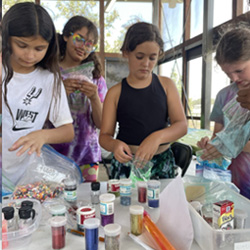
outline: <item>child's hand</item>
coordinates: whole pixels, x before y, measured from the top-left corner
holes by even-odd
[[[99,98],[98,94],[98,90],[97,85],[94,84],[90,82],[84,81],[82,81],[80,86],[79,90],[84,94],[91,100],[97,98]]]
[[[208,145],[209,137],[205,136],[207,137],[203,137],[200,141],[197,142],[197,146],[202,149],[203,149]]]
[[[208,143],[206,147],[204,148],[203,152],[204,152],[202,156],[201,157],[202,160],[211,160],[221,157],[222,155],[214,146]]]
[[[113,151],[115,159],[121,163],[125,163],[131,160],[132,160],[132,154],[130,149],[128,145],[125,143],[119,140],[115,140],[114,151]]]
[[[28,150],[28,154],[30,155],[35,152],[36,152],[39,157],[41,153],[41,149],[45,142],[45,137],[43,133],[43,130],[39,130],[30,133],[27,135],[19,138],[9,149],[9,151],[14,151],[20,148],[21,146],[21,149],[15,154],[18,156],[22,155],[22,154]]]
[[[67,78],[69,79],[66,79],[63,81],[67,95],[68,95],[74,92],[80,88],[80,84],[78,79],[73,79]]]
[[[151,160],[157,151],[159,147],[159,143],[155,137],[151,134],[151,135],[145,138],[140,145],[137,150],[135,155],[135,159],[139,160],[142,162],[146,162]]]

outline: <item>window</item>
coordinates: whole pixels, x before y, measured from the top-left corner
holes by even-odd
[[[214,9],[213,26],[215,27],[231,19],[232,17],[232,0],[214,0]]]
[[[190,12],[191,18],[191,25],[190,36],[191,38],[196,36],[202,33],[203,29],[203,1],[197,0],[192,0],[191,3],[191,14]]]
[[[183,4],[176,4],[175,8],[169,8],[169,4],[167,3],[163,3],[162,29],[163,28],[162,36],[164,43],[164,49],[165,51],[183,42],[182,36],[183,34]]]

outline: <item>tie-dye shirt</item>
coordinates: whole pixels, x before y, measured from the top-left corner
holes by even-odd
[[[57,151],[73,160],[80,166],[86,164],[97,162],[101,160],[101,148],[99,144],[99,136],[92,117],[92,110],[90,101],[84,94],[80,93],[72,93],[68,98],[70,108],[72,117],[74,121],[73,123],[75,132],[75,136],[74,140],[70,143],[56,144],[52,145]],[[98,79],[94,79],[92,82],[98,86],[98,94],[101,101],[103,104],[107,91],[107,86],[104,78],[102,76]]]
[[[236,158],[232,159],[232,162],[229,167],[232,173],[232,182],[240,189],[240,193],[246,197],[250,199],[250,153],[246,152],[241,152]],[[236,83],[232,83],[232,84],[222,89],[217,95],[214,106],[212,112],[210,116],[210,120],[224,125],[225,120],[224,119],[223,111],[222,110],[225,105],[236,95],[239,89]]]

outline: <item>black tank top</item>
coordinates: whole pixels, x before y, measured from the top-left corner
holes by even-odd
[[[153,74],[151,83],[148,87],[140,89],[136,89],[130,86],[127,82],[126,77],[122,81],[121,92],[118,104],[117,111],[117,120],[119,125],[119,129],[117,139],[121,140],[128,144],[133,145],[138,145],[149,135],[153,132],[165,128],[168,124],[168,115],[167,98],[166,93],[163,88],[157,76],[158,75]]]

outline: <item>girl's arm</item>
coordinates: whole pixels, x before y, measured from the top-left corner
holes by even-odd
[[[115,132],[116,124],[116,116],[118,100],[120,95],[121,88],[121,84],[120,83],[110,88],[107,94],[104,102],[102,119],[102,123],[100,133],[99,142],[102,147],[106,150],[110,152],[113,152],[116,159],[117,160],[122,163],[127,162],[132,159],[131,152],[129,146],[125,143],[119,140],[113,138]]]
[[[165,77],[159,77],[160,81],[162,84],[166,92],[167,98],[168,111],[171,124],[170,126],[160,130],[154,132],[147,137],[143,141],[140,145],[137,151],[135,157],[146,160],[151,160],[153,156],[154,156],[160,145],[168,142],[172,142],[184,136],[187,132],[187,121],[185,115],[179,95],[176,87],[174,82],[170,79]]]
[[[17,156],[21,156],[24,152],[28,150],[28,154],[32,155],[32,153],[36,152],[39,157],[41,153],[41,149],[44,144],[52,144],[69,142],[73,140],[74,136],[74,132],[73,125],[71,124],[66,124],[59,127],[51,129],[43,129],[35,131],[30,133],[25,136],[21,137],[13,144],[9,150],[10,151],[14,151],[20,148],[21,146],[21,149],[17,152]]]

